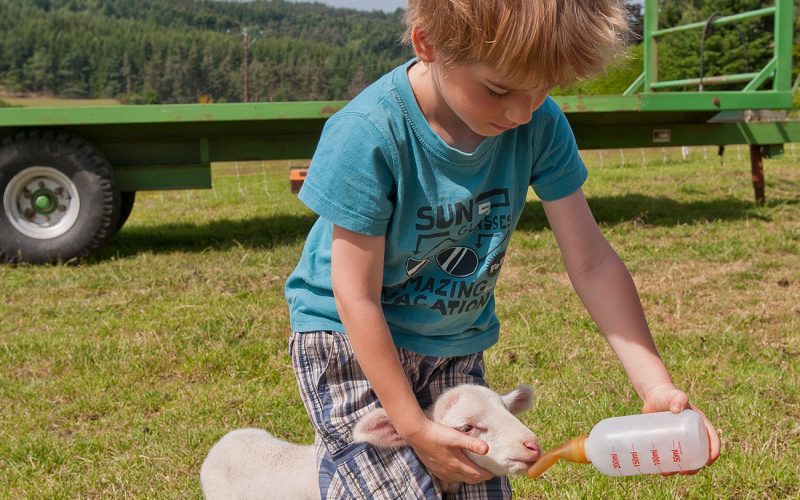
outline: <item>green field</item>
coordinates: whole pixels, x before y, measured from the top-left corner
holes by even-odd
[[[199,498],[198,468],[211,445],[226,432],[237,427],[259,426],[287,439],[309,443],[313,436],[299,398],[286,349],[289,325],[282,289],[314,218],[288,190],[288,162],[214,165],[215,190],[141,193],[130,220],[100,256],[80,266],[0,267],[0,498]],[[588,466],[558,463],[538,482],[516,477],[513,482],[518,498],[784,498],[800,496],[800,167],[792,144],[782,159],[766,160],[768,204],[754,207],[746,148],[729,147],[722,167],[714,149],[693,148],[687,162],[675,150],[589,152],[586,156],[592,176],[584,188],[600,225],[634,275],[658,346],[676,381],[719,428],[724,448],[717,464],[695,476],[606,478]],[[540,204],[532,197],[512,242],[498,289],[498,313],[504,325],[499,343],[487,352],[488,381],[500,391],[524,382],[533,386],[538,400],[523,418],[547,449],[588,430],[602,418],[638,412],[640,404],[621,369],[571,289]]]

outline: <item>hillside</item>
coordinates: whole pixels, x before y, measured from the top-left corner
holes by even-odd
[[[348,98],[378,76],[410,56],[398,42],[402,28],[401,15],[328,8],[320,4],[294,3],[276,0],[241,3],[193,0],[9,0],[0,3],[0,84],[10,91],[44,93],[77,98],[117,98],[129,102],[186,103],[200,100],[243,101],[243,30],[249,31],[249,100],[307,100]]]

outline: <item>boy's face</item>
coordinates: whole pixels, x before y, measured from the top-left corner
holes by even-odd
[[[495,69],[488,65],[476,63],[445,67],[437,61],[432,64],[431,73],[439,98],[465,126],[480,137],[491,137],[529,122],[532,114],[546,99],[548,92],[547,88],[520,87],[513,84]]]

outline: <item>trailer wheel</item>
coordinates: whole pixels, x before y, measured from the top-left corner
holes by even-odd
[[[120,213],[117,225],[114,233],[118,232],[124,225],[128,219],[133,209],[135,203],[136,191],[132,191],[130,192],[120,192]]]
[[[83,139],[67,133],[33,131],[21,133],[5,139],[0,146],[0,194],[2,198],[0,209],[0,260],[7,262],[49,263],[75,262],[99,249],[113,234],[118,225],[120,210],[120,195],[113,171],[101,154]]]

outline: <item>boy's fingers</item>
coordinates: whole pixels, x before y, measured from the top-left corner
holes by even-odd
[[[680,391],[673,396],[670,402],[670,411],[673,413],[679,413],[685,409],[690,408],[688,396],[684,392]]]
[[[474,484],[486,481],[494,477],[492,473],[478,466],[472,462],[466,457],[464,457],[465,465],[470,468],[464,471],[468,478],[467,483]]]
[[[690,408],[698,412],[703,417],[708,435],[709,441],[709,459],[706,465],[710,465],[714,463],[720,455],[721,447],[721,443],[718,432],[702,411],[693,405],[689,404]]]
[[[481,455],[485,455],[488,451],[488,446],[485,442],[481,440],[476,438],[472,438],[467,448],[470,452]]]
[[[709,437],[709,460],[707,465],[711,465],[718,458],[720,454],[721,445],[718,433],[711,423],[706,420],[706,424],[707,430]]]
[[[487,472],[483,472],[479,474],[471,474],[468,480],[462,481],[470,484],[476,484],[484,482],[489,480],[493,478],[492,474]]]

